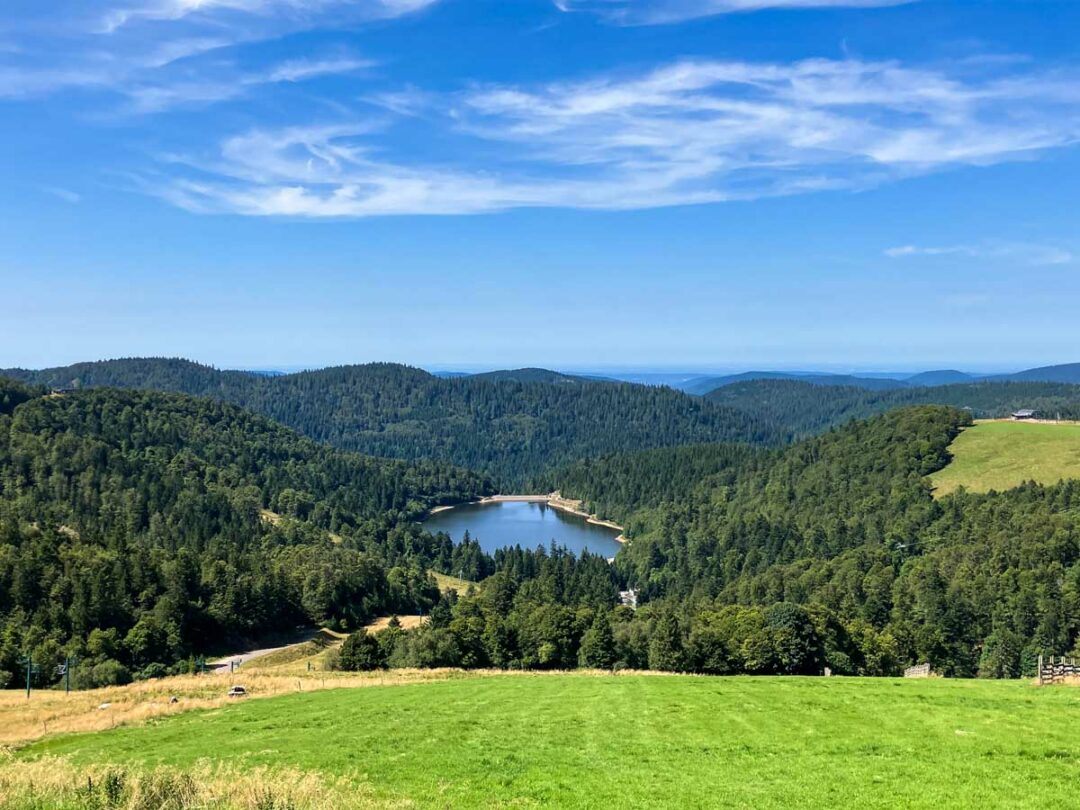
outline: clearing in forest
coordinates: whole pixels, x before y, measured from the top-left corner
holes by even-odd
[[[1080,425],[1073,423],[1048,423],[997,421],[981,421],[963,431],[949,447],[953,459],[946,467],[931,476],[936,498],[947,495],[961,486],[972,492],[1004,491],[1030,481],[1051,485],[1068,478],[1080,478]]]

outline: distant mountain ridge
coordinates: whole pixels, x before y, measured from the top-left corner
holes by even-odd
[[[987,378],[994,381],[1005,379],[1015,381],[1071,383],[1080,383],[1080,363],[1067,364],[1039,367],[1026,370],[1009,375],[999,375]]]
[[[851,387],[873,391],[940,386],[979,382],[999,382],[1012,381],[1080,384],[1080,362],[1029,369],[1014,373],[993,375],[975,374],[953,369],[932,370],[910,375],[848,375],[809,371],[789,372],[753,371],[729,375],[697,377],[679,386],[680,390],[696,395],[704,395],[726,386],[757,380],[787,380],[804,382],[816,385]]]

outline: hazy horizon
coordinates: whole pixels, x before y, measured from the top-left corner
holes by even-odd
[[[563,364],[551,362],[528,362],[499,364],[479,363],[437,363],[372,357],[350,361],[295,364],[233,364],[177,354],[154,355],[133,353],[122,357],[85,357],[79,360],[31,365],[16,362],[0,364],[0,368],[22,368],[36,370],[63,367],[82,362],[96,362],[139,357],[158,357],[179,358],[218,369],[270,373],[295,373],[342,366],[361,365],[372,363],[389,363],[410,366],[434,373],[482,373],[494,371],[537,368],[571,374],[594,375],[610,374],[672,376],[683,375],[731,375],[749,372],[759,372],[886,376],[908,376],[929,371],[957,370],[974,376],[1013,373],[1029,369],[1069,363],[1036,362],[1002,365],[987,363],[972,365],[962,363],[892,366],[887,363],[854,366],[840,363],[794,364],[750,364],[728,363],[706,364],[677,363],[667,364]]]

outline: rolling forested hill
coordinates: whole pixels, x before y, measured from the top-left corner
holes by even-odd
[[[520,368],[522,369],[500,370],[469,375],[470,379],[493,381],[509,380],[520,382],[534,382],[557,383],[572,385],[587,382],[617,382],[613,379],[588,375],[570,375],[555,371],[539,368]]]
[[[1018,409],[1029,408],[1050,418],[1080,419],[1080,385],[1060,383],[1000,381],[875,391],[852,387],[818,385],[795,380],[754,380],[730,385],[713,391],[706,396],[707,400],[752,414],[792,438],[806,437],[853,419],[862,419],[898,408],[921,404],[935,404],[970,410],[975,418],[1003,417]]]
[[[701,377],[689,381],[681,386],[681,390],[697,395],[705,395],[723,387],[760,380],[785,380],[798,381],[821,386],[840,386],[874,390],[886,390],[906,387],[906,383],[902,380],[885,377],[865,377],[838,374],[752,371],[730,375]]]
[[[319,621],[352,628],[377,612],[429,610],[439,595],[422,567],[438,552],[410,521],[431,505],[490,493],[490,484],[479,475],[438,462],[409,463],[370,458],[321,446],[272,421],[224,403],[182,395],[103,389],[48,396],[0,379],[0,560],[0,680],[10,681],[25,650],[34,650],[41,665],[55,664],[64,649],[103,667],[93,680],[104,684],[146,667],[170,665],[186,655],[218,647],[230,640]]]
[[[133,359],[90,363],[41,371],[12,370],[0,373],[26,382],[59,388],[109,386],[170,391],[213,397],[257,411],[314,439],[348,450],[401,459],[438,459],[491,474],[504,487],[517,486],[550,468],[577,460],[623,451],[721,441],[772,442],[780,438],[769,422],[750,412],[697,398],[666,388],[580,379],[576,384],[515,379],[439,378],[418,369],[386,363],[344,367],[272,377],[218,370],[182,360]]]

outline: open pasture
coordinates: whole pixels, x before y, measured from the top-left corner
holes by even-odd
[[[339,796],[330,806],[490,807],[497,806],[744,808],[832,807],[893,808],[1071,806],[1080,780],[1080,742],[1074,733],[1080,712],[1080,689],[1064,687],[1038,689],[1027,683],[982,681],[570,674],[518,675],[467,678],[371,689],[337,689],[238,702],[102,733],[52,737],[22,750],[0,771],[11,781],[14,768],[43,769],[85,785],[85,770],[121,767],[129,774],[189,773],[213,786],[221,773],[289,774],[295,784],[322,784]],[[21,808],[17,784],[8,782],[12,808]],[[316,806],[301,795],[294,806]]]

